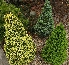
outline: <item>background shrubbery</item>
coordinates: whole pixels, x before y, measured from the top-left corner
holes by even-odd
[[[66,48],[67,50],[67,44],[66,33],[62,24],[59,25],[61,26],[57,26],[53,31],[51,34],[51,35],[47,41],[45,46],[44,47],[42,51],[42,56],[45,61],[50,63],[54,65],[60,65],[65,61],[67,57],[67,53]]]
[[[14,65],[18,64],[16,65],[21,65],[26,64],[30,62],[34,59],[35,55],[35,51],[36,51],[35,45],[32,40],[31,36],[29,36],[25,30],[23,25],[21,21],[19,20],[18,19],[16,16],[10,13],[11,14],[7,14],[4,16],[5,20],[5,26],[4,24],[6,32],[5,33],[5,40],[6,44],[4,44],[4,49],[6,53],[6,57],[8,58],[10,65],[12,64]]]
[[[50,4],[50,1],[46,0],[46,2],[45,2],[43,10],[39,17],[37,22],[35,26],[34,27],[35,31],[39,36],[44,37],[45,37],[51,33],[53,29],[53,26],[54,22],[52,16],[52,8]]]

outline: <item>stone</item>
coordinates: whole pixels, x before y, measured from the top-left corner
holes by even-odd
[[[3,65],[2,60],[0,60],[0,65]]]
[[[0,60],[2,60],[2,56],[3,52],[1,48],[0,49]]]
[[[36,12],[35,11],[31,11],[30,14],[30,16],[36,15]]]
[[[8,61],[2,48],[1,47],[0,45],[0,65],[9,65]]]

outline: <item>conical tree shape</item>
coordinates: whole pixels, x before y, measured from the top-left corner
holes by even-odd
[[[35,45],[32,40],[31,36],[29,36],[25,30],[23,25],[19,19],[18,21],[18,18],[14,15],[10,13],[11,14],[8,14],[4,15],[5,22],[5,26],[4,24],[6,32],[5,33],[5,40],[6,44],[4,44],[4,48],[6,55],[6,56],[9,61],[10,65],[23,65],[24,63],[24,65],[30,62],[34,59],[35,55],[35,51],[36,51]]]
[[[21,12],[19,7],[18,9],[16,6],[15,6],[11,4],[6,3],[5,1],[1,0],[0,3],[0,41],[2,41],[4,37],[5,28],[4,27],[4,19],[3,18],[5,14],[11,12],[16,16],[17,16],[19,20],[22,20],[20,21],[24,24],[24,28],[27,28],[28,22],[29,22],[28,19],[27,20]]]
[[[43,58],[45,61],[50,63],[54,65],[60,65],[65,61],[67,57],[67,53],[66,48],[67,50],[67,44],[66,33],[64,29],[64,26],[61,24],[55,28],[51,34],[51,35],[47,41],[46,44],[42,50],[42,53],[41,54]]]
[[[34,27],[35,32],[39,35],[39,36],[44,37],[50,34],[53,29],[54,21],[52,15],[52,8],[50,4],[50,1],[46,0],[45,1],[44,7],[41,14],[42,15],[40,15],[36,24]]]

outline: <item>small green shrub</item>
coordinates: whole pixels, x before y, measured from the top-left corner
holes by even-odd
[[[44,5],[44,9],[43,9],[41,14],[40,15],[36,24],[34,27],[35,33],[37,33],[39,36],[44,37],[48,36],[51,32],[53,30],[53,26],[54,22],[52,16],[52,8],[50,4],[50,1],[46,0]]]
[[[4,25],[4,21],[3,16],[7,13],[11,12],[19,18],[17,19],[20,19],[22,23],[23,23],[25,28],[27,27],[29,20],[28,22],[28,18],[27,20],[23,15],[20,10],[20,8],[18,8],[11,4],[9,4],[4,1],[2,3],[0,0],[0,40],[3,39],[4,34],[5,30]]]
[[[26,64],[30,62],[34,59],[35,55],[36,47],[32,40],[32,37],[28,35],[24,28],[24,27],[21,21],[19,20],[18,19],[16,16],[10,13],[11,14],[8,14],[4,15],[5,21],[5,26],[4,24],[6,32],[5,33],[5,40],[6,44],[4,44],[4,49],[6,53],[6,56],[9,61],[10,65],[21,65]]]
[[[66,33],[64,29],[64,27],[61,23],[59,27],[58,25],[53,31],[51,34],[51,35],[47,41],[46,44],[42,50],[42,53],[41,54],[43,58],[46,62],[48,62],[54,65],[60,65],[65,61],[67,57],[67,53],[66,48],[67,50],[67,44]]]

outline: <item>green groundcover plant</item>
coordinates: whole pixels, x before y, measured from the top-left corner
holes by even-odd
[[[18,8],[11,4],[6,3],[4,0],[1,0],[0,3],[0,39],[1,41],[4,37],[5,28],[4,27],[4,21],[3,16],[7,13],[11,12],[18,17],[19,21],[20,19],[21,21],[24,25],[25,29],[26,28],[29,21],[28,22],[28,18],[27,20],[23,15],[20,10],[20,8]]]
[[[8,14],[4,15],[5,22],[4,26],[5,26],[6,33],[5,31],[5,40],[6,44],[4,44],[4,48],[6,55],[7,59],[9,60],[9,64],[12,65],[23,65],[24,63],[24,65],[30,62],[34,59],[35,55],[36,47],[32,40],[32,37],[30,35],[29,36],[25,30],[23,25],[21,21],[14,15],[10,13],[11,14]]]
[[[34,24],[34,27],[35,33],[42,37],[46,37],[47,36],[52,32],[54,23],[52,15],[52,8],[50,4],[50,1],[46,0],[45,1],[44,7],[42,11],[42,12],[39,17],[37,22],[35,26]]]
[[[60,65],[66,60],[67,56],[67,50],[66,52],[67,46],[67,42],[68,44],[66,37],[66,32],[65,32],[63,24],[61,24],[55,28],[52,32],[51,35],[47,41],[43,49],[42,50],[41,55],[45,61],[51,63],[53,65]]]

